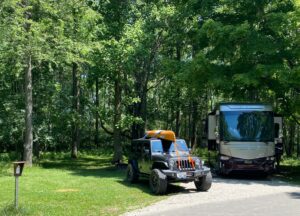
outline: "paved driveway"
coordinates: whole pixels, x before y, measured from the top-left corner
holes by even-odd
[[[274,179],[263,179],[259,180],[251,178],[246,179],[226,178],[214,178],[212,188],[207,192],[198,192],[196,191],[193,183],[184,184],[174,190],[179,193],[172,194],[172,192],[167,199],[148,207],[124,214],[127,216],[144,215],[142,216],[159,215],[177,215],[194,215],[221,216],[231,215],[245,216],[251,215],[260,216],[265,215],[296,216],[300,216],[300,187],[293,185]]]

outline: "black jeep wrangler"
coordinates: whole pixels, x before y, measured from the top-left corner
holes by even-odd
[[[148,177],[150,186],[154,194],[163,194],[166,192],[168,183],[173,182],[187,182],[194,181],[197,191],[206,191],[210,189],[212,182],[212,176],[209,168],[202,165],[202,162],[200,158],[189,155],[189,150],[184,139],[176,139],[176,145],[171,141],[154,138],[148,139],[142,138],[131,141],[131,154],[129,155],[129,159],[126,178],[130,183],[136,182],[141,177]]]

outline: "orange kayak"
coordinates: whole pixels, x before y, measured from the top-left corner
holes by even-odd
[[[173,131],[169,130],[153,130],[149,131],[146,131],[145,138],[156,138],[163,139],[175,142],[176,138],[175,133]]]

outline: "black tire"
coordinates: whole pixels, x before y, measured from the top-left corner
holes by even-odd
[[[196,187],[197,191],[207,191],[211,188],[212,182],[212,175],[210,171],[206,176],[201,177],[194,181],[194,183]]]
[[[166,175],[164,175],[161,171],[157,169],[153,169],[150,175],[149,181],[150,187],[152,192],[157,195],[161,194],[165,194],[167,189],[167,179]]]
[[[139,177],[138,173],[137,172],[134,168],[131,163],[129,163],[126,171],[126,180],[131,183],[134,183],[138,181]]]

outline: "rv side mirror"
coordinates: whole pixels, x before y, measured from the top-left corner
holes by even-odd
[[[282,139],[283,138],[283,134],[279,134],[279,137],[277,138]]]
[[[218,140],[219,137],[219,132],[217,131],[215,131],[215,135]]]
[[[281,129],[279,129],[279,133],[278,138],[281,139],[283,138],[283,133]]]
[[[219,143],[220,140],[218,139],[220,138],[218,128],[217,126],[215,129],[215,131],[216,143]]]

